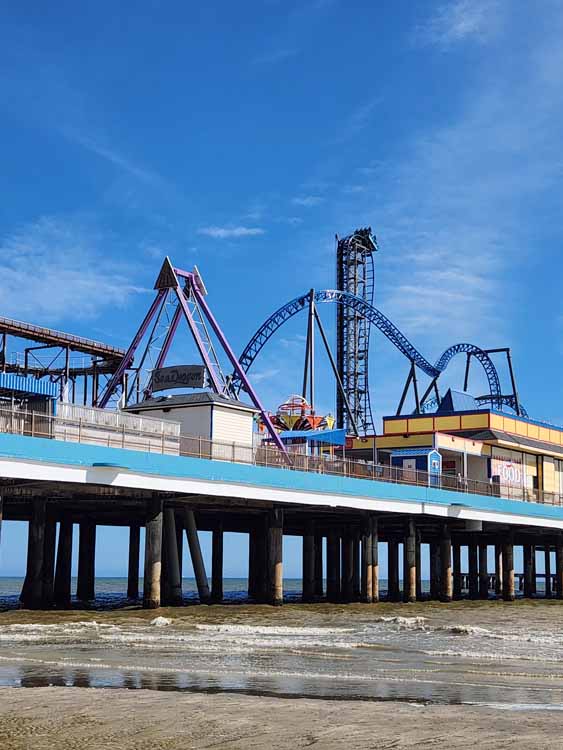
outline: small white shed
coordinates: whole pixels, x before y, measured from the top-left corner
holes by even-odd
[[[145,415],[162,420],[169,420],[180,423],[180,434],[184,437],[199,437],[216,442],[248,446],[252,446],[255,408],[222,395],[211,392],[200,392],[196,393],[153,397],[137,404],[128,406],[125,411]]]

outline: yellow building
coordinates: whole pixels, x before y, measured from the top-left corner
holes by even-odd
[[[563,499],[563,429],[527,418],[507,415],[491,409],[441,414],[429,414],[387,417],[383,418],[383,434],[374,438],[378,463],[395,465],[407,469],[414,468],[407,449],[434,448],[442,454],[442,473],[454,477],[459,481],[482,482],[497,486],[500,494],[522,499],[538,499],[558,503]],[[374,454],[373,437],[361,439],[348,438],[346,449],[350,458],[372,460]]]

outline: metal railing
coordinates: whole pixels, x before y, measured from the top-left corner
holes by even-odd
[[[199,458],[283,469],[287,471],[298,471],[376,481],[380,481],[454,491],[463,494],[476,494],[513,500],[563,506],[563,498],[560,494],[443,474],[431,474],[427,472],[327,455],[314,456],[301,453],[290,453],[291,465],[279,449],[264,446],[211,440],[199,436],[159,434],[123,426],[102,425],[82,419],[61,418],[40,413],[0,409],[0,433],[7,433],[154,453]]]

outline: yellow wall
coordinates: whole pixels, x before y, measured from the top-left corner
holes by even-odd
[[[533,424],[524,419],[512,418],[486,411],[482,413],[441,416],[425,416],[402,418],[393,418],[384,421],[384,435],[400,435],[427,432],[453,432],[458,430],[477,429],[492,429],[552,444],[559,447],[563,445],[563,430]]]
[[[483,414],[476,414],[462,415],[461,420],[463,429],[487,428],[489,425],[489,416],[488,412]]]
[[[408,422],[409,432],[432,432],[434,428],[434,421],[432,417],[428,417],[424,418],[419,417],[417,418],[409,418]]]
[[[386,420],[384,423],[384,434],[408,433],[408,419],[393,419],[391,420]]]
[[[444,417],[435,417],[434,422],[436,432],[437,431],[460,430],[461,420],[460,416],[446,416]]]

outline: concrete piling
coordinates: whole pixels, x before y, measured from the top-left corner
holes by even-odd
[[[341,563],[340,552],[340,537],[335,531],[330,530],[327,539],[327,598],[329,602],[338,602],[340,598]]]
[[[207,604],[210,600],[210,594],[208,581],[198,536],[194,512],[190,509],[186,508],[184,511],[184,523],[193,567],[197,585],[200,602]]]
[[[488,586],[489,582],[488,569],[488,548],[486,542],[479,543],[478,552],[479,580],[479,598],[484,600],[488,599]]]
[[[372,549],[371,553],[372,571],[372,602],[378,602],[380,597],[379,588],[379,549],[378,545],[379,539],[378,518],[372,515],[371,522],[371,533]]]
[[[95,597],[95,554],[96,524],[90,521],[82,521],[79,525],[79,552],[78,565],[77,588],[77,598],[83,602],[92,601]]]
[[[387,542],[388,552],[388,599],[395,602],[400,600],[399,575],[399,550],[398,548],[399,544],[397,540],[392,539]]]
[[[450,602],[453,597],[452,559],[452,553],[451,532],[448,525],[444,523],[440,543],[440,562],[441,566],[440,587],[440,600],[444,602]]]
[[[147,518],[145,526],[145,553],[143,599],[143,608],[154,609],[160,607],[161,601],[162,546],[163,530],[163,507],[162,500],[151,500],[148,505]]]
[[[307,523],[305,532],[303,536],[302,563],[302,599],[306,602],[310,602],[314,599],[315,579],[315,546],[314,523],[311,521]]]
[[[71,600],[71,576],[73,523],[68,517],[63,517],[60,522],[59,527],[59,534],[57,550],[54,587],[54,595],[55,605],[60,608],[66,608],[70,606]]]
[[[406,532],[404,540],[403,581],[403,601],[410,603],[416,602],[416,529],[413,519],[408,519],[406,526]]]
[[[167,598],[166,605],[179,606],[182,602],[182,587],[178,551],[175,516],[174,510],[168,506],[164,511],[164,537],[166,548],[165,561],[166,559],[166,576],[168,584]]]
[[[269,581],[269,600],[272,605],[277,606],[281,606],[283,602],[283,510],[277,508],[270,511],[268,519],[267,550]]]
[[[515,601],[515,595],[514,561],[513,548],[513,542],[512,537],[510,534],[507,539],[504,540],[502,547],[503,588],[503,599],[506,601]]]
[[[129,528],[128,570],[128,576],[127,597],[133,600],[137,600],[139,596],[139,570],[140,548],[140,525],[133,524]]]
[[[220,521],[217,528],[212,531],[212,576],[211,599],[214,603],[220,603],[223,599],[223,543],[224,539],[223,526]]]
[[[461,599],[462,593],[461,557],[461,547],[459,542],[455,540],[452,544],[453,571],[452,569],[453,579],[453,599],[457,600]]]

